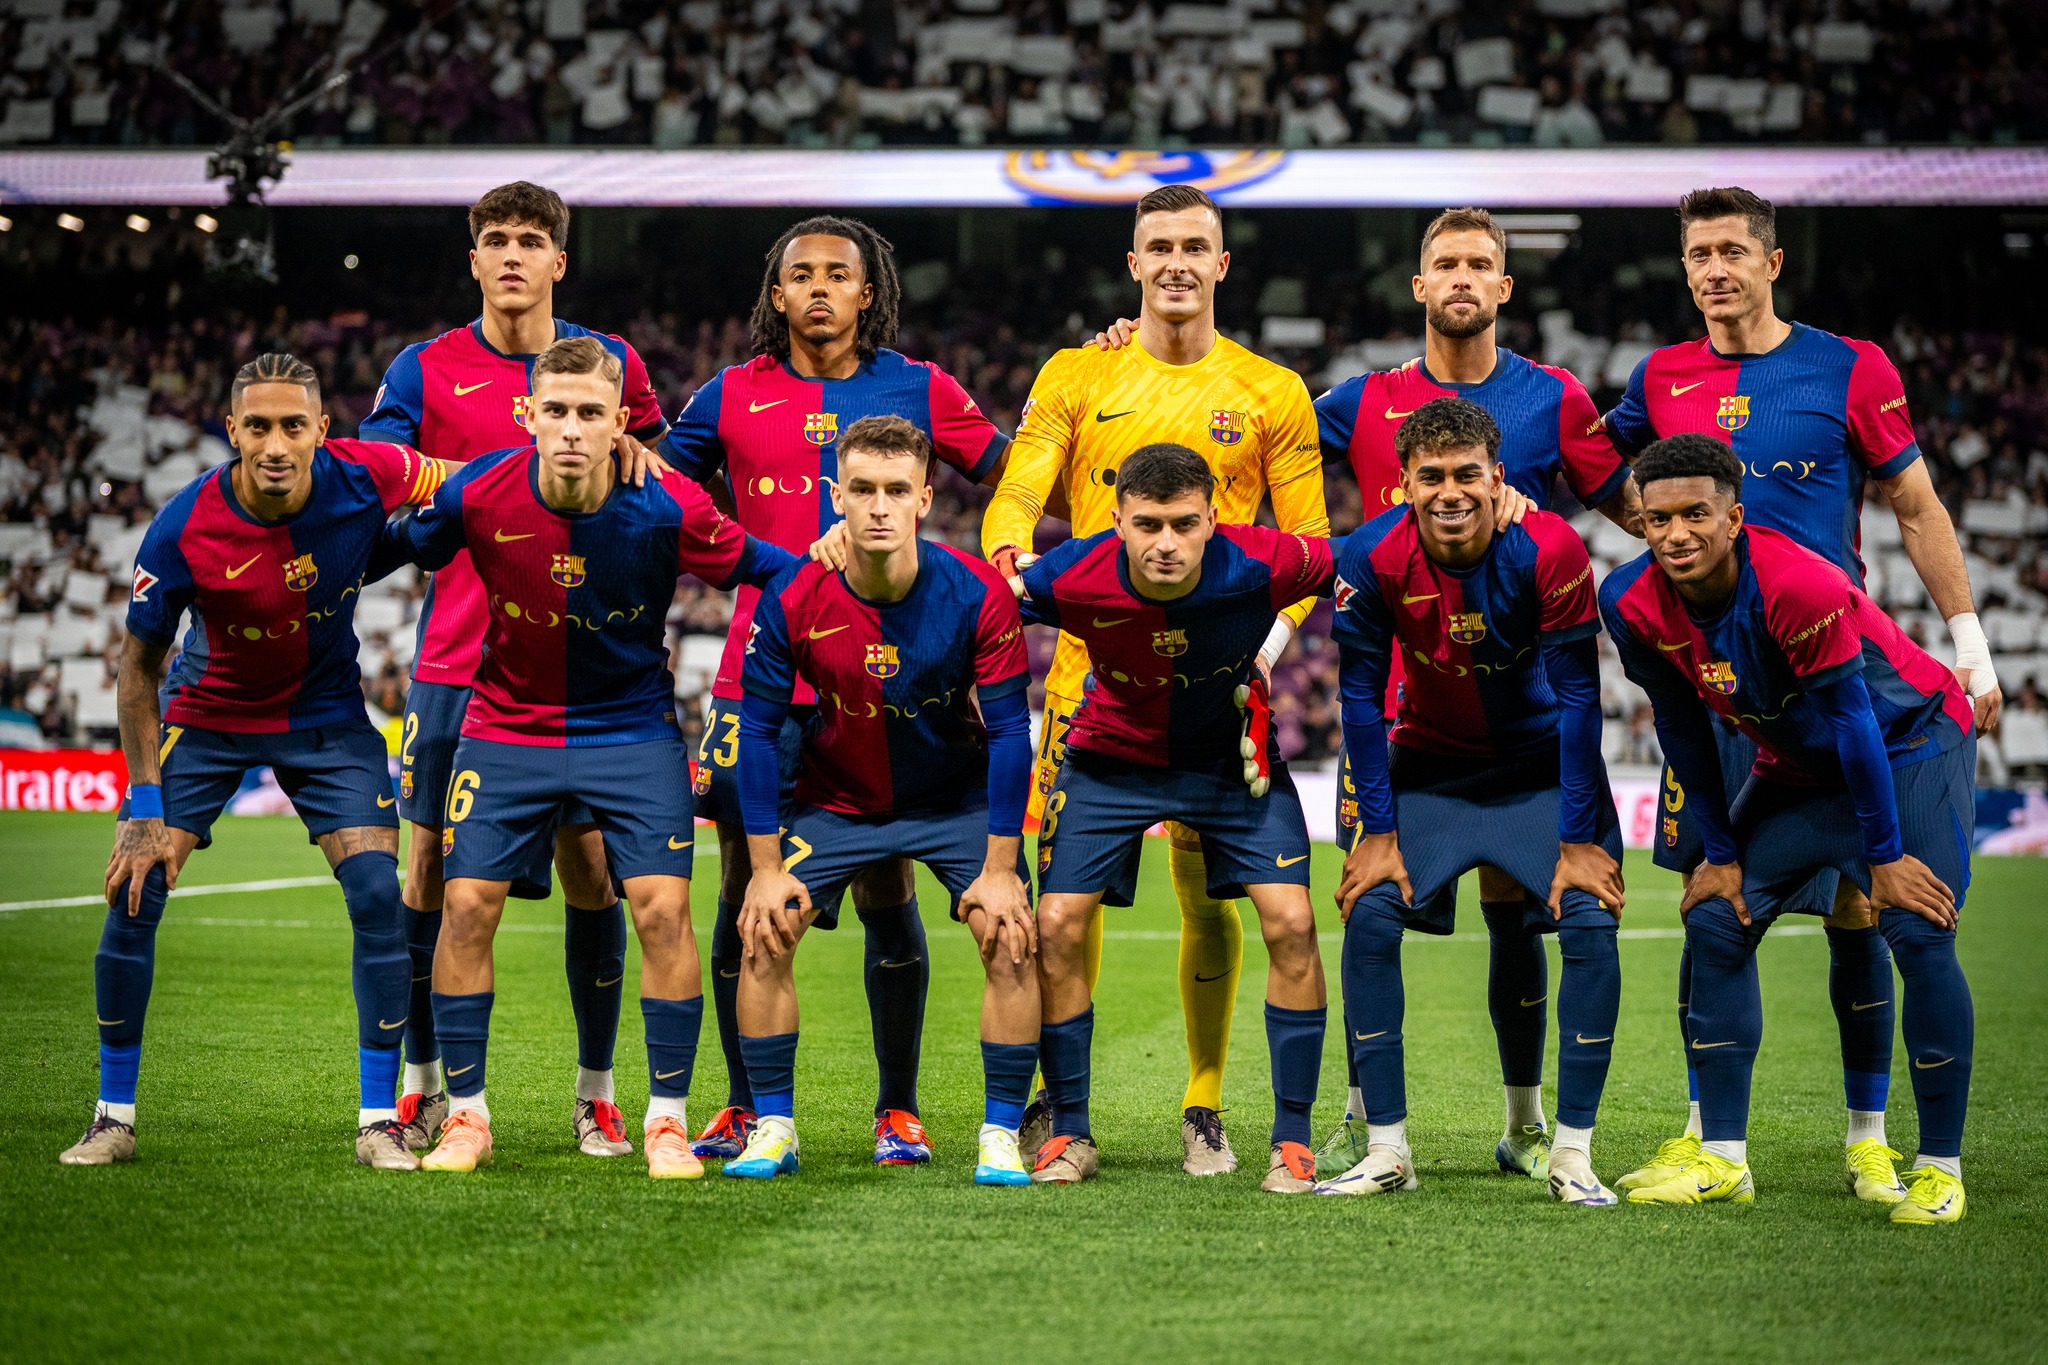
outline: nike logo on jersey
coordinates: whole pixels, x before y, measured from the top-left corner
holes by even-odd
[[[849,628],[848,624],[821,630],[812,627],[808,634],[808,639],[814,641],[822,639]]]
[[[1121,618],[1106,621],[1096,617],[1092,622],[1092,629],[1106,629],[1126,623],[1133,618]]]
[[[1934,1062],[1926,1062],[1917,1058],[1913,1061],[1916,1069],[1934,1069],[1947,1064],[1954,1059],[1950,1057]]]
[[[259,555],[236,567],[225,570],[225,577],[231,581],[251,567],[261,556]]]
[[[1403,594],[1403,606],[1440,598],[1441,593],[1430,593],[1432,594],[1412,595]]]
[[[451,1079],[475,1068],[477,1064],[471,1064],[461,1068],[454,1068],[448,1069],[446,1073],[447,1077]]]
[[[459,384],[453,386],[454,395],[460,397],[490,384],[495,381],[487,380],[466,386]]]
[[[1311,855],[1299,855],[1292,858],[1276,856],[1276,866],[1283,868],[1291,866],[1307,859]]]
[[[1395,421],[1403,419],[1412,414],[1414,410],[1410,410],[1405,412],[1398,412],[1389,406],[1385,411],[1384,415],[1384,419],[1390,421]]]
[[[1667,652],[1687,648],[1691,642],[1685,641],[1670,643],[1657,641],[1657,649]]]
[[[501,528],[494,532],[494,540],[498,543],[508,543],[534,537],[537,533],[506,534]]]
[[[1674,383],[1670,386],[1670,396],[1676,398],[1702,385],[1705,381],[1699,381],[1682,387]]]
[[[1852,1002],[1852,1011],[1858,1012],[1879,1007],[1885,1004],[1890,1003],[1888,999],[1866,1004],[1856,1003]]]
[[[685,847],[686,843],[678,837],[674,836],[670,836],[667,841],[668,848],[672,850],[679,850]]]
[[[1734,1045],[1736,1040],[1729,1040],[1724,1042],[1710,1043],[1702,1043],[1694,1040],[1692,1046],[1695,1051]]]
[[[1111,414],[1098,410],[1094,420],[1099,423],[1115,420],[1124,416],[1132,415],[1138,410],[1133,409]]]
[[[1354,1038],[1358,1041],[1367,1041],[1384,1035],[1389,1031],[1384,1030],[1371,1033],[1358,1033],[1354,1032]]]
[[[375,799],[379,809],[388,808],[395,803],[395,798],[386,796],[380,796]]]
[[[749,402],[749,413],[757,413],[790,401],[786,399],[776,400],[764,403]]]

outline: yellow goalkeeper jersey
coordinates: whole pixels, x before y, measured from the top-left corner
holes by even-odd
[[[1127,456],[1149,443],[1176,442],[1202,453],[1216,475],[1216,503],[1221,521],[1250,525],[1269,492],[1280,529],[1306,535],[1329,535],[1317,422],[1307,389],[1299,376],[1220,335],[1206,357],[1189,365],[1171,365],[1154,358],[1136,342],[1109,352],[1090,346],[1059,351],[1040,370],[1023,413],[1002,479],[983,517],[982,542],[986,555],[1008,546],[1029,551],[1051,490],[1063,484],[1076,536],[1090,536],[1112,527],[1115,472]],[[1062,632],[1047,686],[1049,695],[1077,702],[1088,666],[1084,645]],[[1313,604],[1304,600],[1285,612],[1298,625]]]

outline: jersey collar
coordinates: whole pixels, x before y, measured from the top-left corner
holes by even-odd
[[[500,351],[486,339],[482,325],[483,319],[481,315],[469,325],[468,329],[474,340],[487,354],[501,359],[524,362],[529,365],[537,358],[538,353],[507,353]],[[551,319],[554,335],[552,339],[560,339],[563,334],[560,319]]]
[[[1703,343],[1710,355],[1722,360],[1746,363],[1753,363],[1784,355],[1796,347],[1811,329],[1805,324],[1794,321],[1789,324],[1790,330],[1784,340],[1767,352],[1757,353],[1722,353],[1715,349],[1710,339],[1703,339]]]
[[[575,512],[558,509],[546,503],[538,482],[539,456],[537,446],[530,447],[526,457],[527,481],[539,510],[568,522],[574,522],[600,515],[620,496],[625,485],[617,466],[617,456],[613,455],[613,483],[604,502],[590,512]]]
[[[1485,379],[1474,382],[1448,381],[1437,378],[1429,371],[1425,357],[1417,361],[1417,371],[1428,382],[1441,388],[1457,393],[1465,393],[1485,387],[1503,376],[1513,356],[1506,348],[1497,346],[1494,366]]]
[[[886,601],[866,598],[853,589],[843,570],[835,574],[849,596],[864,606],[883,612],[903,607],[914,601],[922,591],[926,582],[932,575],[930,569],[931,550],[928,543],[920,536],[915,539],[917,550],[917,572],[909,589],[902,598]]]
[[[275,521],[269,521],[258,518],[240,502],[232,481],[232,469],[243,460],[240,454],[220,465],[215,472],[218,489],[223,501],[236,516],[250,525],[264,529],[273,529],[292,525],[307,513],[318,501],[321,490],[321,466],[324,450],[323,446],[316,449],[311,472],[312,487],[306,504],[297,511]]]

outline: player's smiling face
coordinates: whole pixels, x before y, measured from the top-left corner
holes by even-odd
[[[1442,336],[1458,340],[1475,336],[1494,325],[1499,309],[1511,296],[1513,281],[1505,272],[1505,263],[1491,233],[1476,228],[1440,232],[1425,247],[1412,287],[1415,299],[1425,305],[1428,328]]]
[[[1684,263],[1688,284],[1697,306],[1710,322],[1733,324],[1772,306],[1772,286],[1783,265],[1782,249],[1766,251],[1763,243],[1751,233],[1747,219],[1739,214],[1689,223],[1685,231]]]
[[[1142,309],[1161,320],[1181,323],[1204,315],[1213,308],[1214,286],[1227,274],[1230,257],[1223,249],[1221,223],[1211,211],[1199,207],[1189,210],[1149,213],[1136,225],[1133,250],[1127,259],[1132,278],[1141,284]]]
[[[824,347],[842,338],[858,326],[861,313],[873,303],[874,290],[866,278],[858,245],[845,238],[827,235],[808,235],[795,238],[784,251],[777,283],[771,288],[771,304],[788,318],[791,331],[815,347]]]
[[[855,448],[840,452],[840,478],[833,490],[834,507],[845,517],[849,545],[856,550],[885,556],[913,543],[919,521],[928,513],[934,496],[925,463],[908,455]]]
[[[536,376],[528,422],[540,455],[544,485],[551,480],[580,481],[601,464],[608,468],[614,443],[625,430],[627,418],[618,383],[606,379],[601,371],[582,374],[547,373]]]
[[[290,382],[260,382],[249,385],[233,406],[228,438],[241,457],[243,478],[237,488],[254,499],[248,510],[259,516],[285,516],[310,490],[310,472],[315,454],[328,429],[328,419],[321,411],[317,392]]]
[[[566,252],[555,244],[546,228],[528,223],[487,224],[479,233],[470,256],[473,277],[479,281],[486,304],[499,312],[520,313],[551,303],[552,287],[566,272]]]
[[[1433,560],[1459,567],[1477,560],[1492,539],[1497,500],[1504,483],[1504,468],[1482,445],[1415,451],[1403,469],[1402,485],[1406,499],[1412,507],[1425,551]]]
[[[1169,599],[1185,595],[1198,583],[1203,554],[1218,522],[1214,503],[1197,492],[1187,492],[1164,502],[1140,496],[1120,498],[1113,513],[1115,528],[1123,542],[1133,582],[1144,596]]]
[[[1657,479],[1642,489],[1642,525],[1648,546],[1657,563],[1689,599],[1717,598],[1733,587],[1735,541],[1744,521],[1741,503],[1709,477]]]

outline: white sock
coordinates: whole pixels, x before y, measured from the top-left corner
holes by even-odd
[[[984,1123],[979,1127],[978,1140],[984,1142],[993,1134],[1007,1134],[1014,1142],[1018,1135],[1018,1129],[1005,1128],[1000,1125],[988,1123]]]
[[[687,1132],[686,1097],[674,1097],[651,1095],[649,1101],[643,1129],[650,1128],[661,1118],[674,1118]],[[611,1072],[601,1073],[609,1083]]]
[[[1689,1111],[1689,1115],[1685,1130],[1686,1135],[1697,1138],[1703,1136],[1700,1105],[1698,1101],[1691,1101]]]
[[[608,1068],[601,1071],[588,1069],[578,1065],[576,1084],[576,1097],[580,1100],[598,1100],[613,1101],[615,1096],[613,1071]]]
[[[358,1108],[358,1128],[385,1121],[397,1121],[397,1111],[395,1107],[386,1107],[382,1108]]]
[[[778,1115],[763,1115],[758,1118],[757,1132],[764,1131],[778,1126],[784,1135],[794,1139],[796,1132],[793,1117]]]
[[[1845,1145],[1853,1145],[1861,1141],[1874,1139],[1881,1145],[1885,1144],[1885,1111],[1858,1111],[1853,1109],[1848,1111],[1848,1123]]]
[[[1503,1085],[1506,1102],[1506,1134],[1513,1134],[1519,1129],[1531,1126],[1542,1127],[1545,1122],[1541,1086],[1515,1086]]]
[[[1915,1157],[1914,1169],[1925,1167],[1934,1167],[1944,1171],[1957,1179],[1961,1179],[1961,1168],[1960,1157],[1940,1157],[1921,1155]]]
[[[1360,1087],[1348,1087],[1345,1117],[1348,1120],[1364,1118],[1366,1112]]]
[[[402,1093],[429,1095],[440,1093],[443,1089],[440,1071],[440,1063],[438,1058],[422,1064],[410,1062],[404,1064]]]
[[[450,1096],[451,1114],[465,1110],[477,1112],[487,1124],[490,1117],[484,1090],[480,1089],[470,1096]]]
[[[136,1107],[134,1103],[120,1103],[101,1101],[96,1104],[95,1118],[104,1117],[133,1127],[135,1122]]]
[[[1558,1154],[1567,1150],[1575,1150],[1590,1157],[1590,1143],[1593,1131],[1592,1127],[1578,1128],[1560,1122],[1556,1127],[1552,1141],[1553,1161]]]
[[[1380,1125],[1368,1123],[1368,1147],[1381,1146],[1392,1147],[1404,1152],[1408,1151],[1409,1146],[1406,1134],[1406,1125],[1404,1120],[1396,1123]]]
[[[1702,1152],[1720,1157],[1735,1164],[1746,1164],[1746,1140],[1725,1140],[1723,1141],[1702,1141]]]

